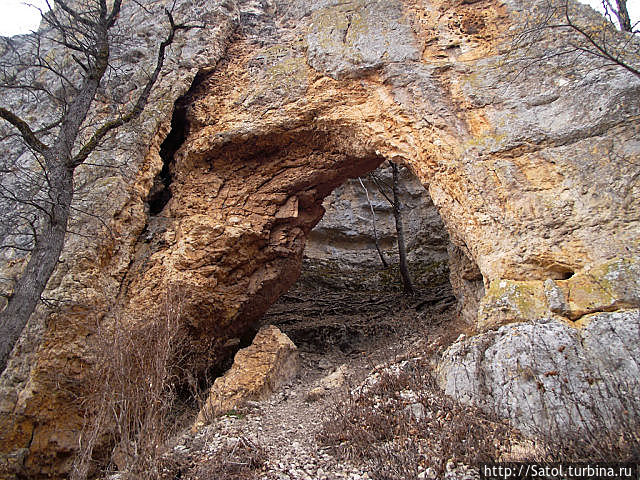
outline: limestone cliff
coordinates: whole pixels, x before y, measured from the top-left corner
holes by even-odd
[[[63,260],[48,286],[47,296],[65,302],[38,308],[1,379],[0,451],[5,471],[24,472],[32,478],[63,477],[75,449],[82,420],[72,398],[92,368],[92,334],[119,321],[129,326],[154,321],[167,298],[180,298],[183,321],[190,331],[194,371],[201,371],[229,356],[228,339],[252,335],[266,309],[297,280],[307,237],[323,216],[323,201],[338,186],[391,160],[405,164],[428,190],[449,234],[452,281],[467,320],[485,335],[461,341],[448,359],[481,342],[473,368],[493,371],[497,359],[513,346],[512,330],[560,332],[572,346],[609,325],[618,332],[622,346],[634,343],[638,313],[637,259],[640,253],[639,154],[640,79],[588,56],[575,63],[553,55],[521,72],[521,63],[513,63],[508,32],[521,26],[532,3],[524,0],[460,2],[411,0],[229,1],[183,3],[214,27],[191,32],[172,55],[172,68],[166,72],[144,121],[119,133],[115,144],[136,136],[135,147],[112,150],[125,158],[132,174],[103,178],[89,168],[82,178],[109,231],[92,217],[83,220],[104,236],[98,240],[69,236]],[[519,420],[523,411],[498,405],[496,395],[482,399],[481,381],[455,382],[458,372],[446,358],[440,374],[447,391]],[[612,349],[590,347],[587,355],[577,348],[570,351],[583,360],[566,365],[561,375],[584,376],[583,366],[596,356],[605,372],[616,360]],[[608,401],[587,383],[558,401],[586,392],[596,401]],[[547,48],[554,49],[569,34],[549,30]],[[144,38],[149,50],[154,36],[144,36],[145,24],[129,25]],[[15,262],[4,264],[2,276],[16,275]],[[543,409],[545,398],[528,394],[528,398]],[[587,7],[578,8],[586,20],[596,15]],[[544,364],[545,348],[531,352]],[[237,11],[241,28],[231,37]],[[630,348],[627,358],[638,360],[638,351]],[[492,385],[500,385],[502,373],[496,373]]]
[[[74,394],[87,377],[94,357],[92,346],[96,333],[118,302],[119,293],[126,287],[128,267],[135,259],[136,244],[145,232],[148,212],[146,202],[153,185],[162,168],[161,147],[171,128],[171,119],[175,101],[189,89],[199,71],[215,66],[224,53],[228,41],[238,22],[238,13],[234,3],[199,1],[195,2],[177,2],[177,9],[189,10],[191,20],[201,22],[206,28],[192,30],[178,37],[167,57],[166,67],[150,100],[151,105],[135,123],[119,130],[89,162],[78,170],[75,181],[79,193],[74,203],[69,235],[58,267],[48,284],[45,295],[48,301],[39,305],[26,327],[0,380],[0,478],[12,477],[15,473],[32,478],[55,476],[64,477],[70,466],[72,452],[76,451],[83,422]],[[165,25],[159,22],[162,15],[149,15],[127,1],[123,7],[122,17],[132,19],[125,29],[130,33],[123,57],[130,59],[119,72],[126,81],[117,85],[129,92],[144,83],[155,50],[165,34]],[[11,292],[13,278],[23,266],[23,254],[2,249],[0,267],[0,290],[3,296]],[[6,98],[7,103],[29,119],[48,120],[46,106],[22,101],[20,95]],[[3,155],[24,154],[24,148],[14,151],[15,145],[5,138],[0,146]],[[10,39],[18,52],[29,45],[21,36]],[[65,64],[73,63],[70,55],[60,61]],[[10,218],[3,206],[2,213],[4,220]]]

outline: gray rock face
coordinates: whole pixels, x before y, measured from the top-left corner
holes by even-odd
[[[387,261],[392,265],[398,263],[397,234],[391,205],[368,175],[359,179],[351,179],[336,189],[325,199],[323,206],[326,211],[322,219],[309,235],[305,249],[304,268],[314,269],[320,267],[331,270],[331,275],[341,277],[346,281],[355,276],[375,274],[383,266],[375,247],[374,220],[379,243]],[[431,283],[446,280],[448,255],[447,254],[448,236],[443,223],[425,188],[409,170],[402,168],[399,186],[409,265],[418,283]],[[392,183],[389,165],[385,165],[372,172],[387,185]],[[383,186],[386,195],[391,195],[390,188]]]
[[[309,66],[334,78],[356,77],[388,63],[419,60],[420,54],[417,40],[411,28],[404,20],[403,6],[398,0],[376,0],[372,1],[350,0],[345,2],[329,1],[316,6],[311,14],[311,24],[307,37]]]
[[[450,282],[457,300],[461,315],[463,319],[467,324],[472,325],[476,323],[479,306],[485,294],[485,289],[482,275],[477,266],[462,249],[451,243],[448,248],[448,255],[450,275]]]
[[[468,339],[460,339],[446,351],[439,367],[439,380],[446,393],[466,403],[472,403],[510,419],[525,432],[555,435],[577,434],[585,437],[611,429],[629,427],[629,420],[640,415],[640,343],[640,310],[592,314],[584,327],[579,329],[557,320],[541,319],[536,322],[509,325]]]

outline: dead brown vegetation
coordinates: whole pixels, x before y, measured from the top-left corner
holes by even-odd
[[[439,475],[445,472],[448,464],[476,465],[481,462],[497,461],[501,454],[509,450],[511,442],[518,439],[520,435],[505,424],[471,407],[463,406],[441,392],[427,366],[416,360],[400,363],[400,370],[397,374],[390,370],[379,373],[378,379],[371,387],[353,391],[343,400],[336,405],[334,417],[326,423],[318,439],[344,460],[367,464],[372,478],[376,480],[405,479],[417,479],[419,472],[430,468]]]
[[[226,445],[215,453],[214,456],[208,459],[203,463],[192,468],[191,472],[187,474],[185,478],[196,480],[247,480],[255,478],[256,474],[263,469],[266,462],[266,454],[262,448],[256,445],[245,437],[241,437]]]
[[[118,319],[108,326],[100,326],[95,335],[95,360],[87,396],[80,402],[87,420],[80,441],[80,450],[73,467],[72,480],[83,480],[97,475],[117,471],[137,479],[160,479],[168,466],[163,457],[168,440],[176,433],[179,415],[176,386],[184,381],[185,375],[183,354],[186,338],[180,326],[180,300],[173,296],[166,299],[162,317],[153,322],[142,325],[129,325],[125,319]]]

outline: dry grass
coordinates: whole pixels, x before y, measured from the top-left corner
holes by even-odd
[[[80,399],[81,407],[85,413],[85,426],[80,439],[80,450],[72,467],[71,480],[85,480],[91,478],[106,478],[113,473],[118,473],[121,480],[173,480],[177,478],[199,480],[249,480],[263,467],[266,458],[262,449],[244,438],[228,442],[212,455],[204,455],[205,443],[194,455],[173,451],[173,441],[185,426],[184,418],[194,415],[195,399],[199,398],[197,383],[190,375],[188,367],[188,338],[181,325],[181,301],[177,294],[165,300],[162,314],[156,321],[142,325],[129,324],[124,319],[117,319],[108,327],[103,325],[96,330],[94,347],[95,355],[91,380],[87,389],[90,394]],[[185,387],[190,390],[191,404],[186,406],[183,399]]]
[[[417,479],[419,471],[429,468],[439,474],[444,474],[448,462],[473,465],[483,462],[497,461],[503,453],[509,450],[512,441],[520,436],[505,424],[490,417],[474,408],[462,406],[441,392],[426,365],[414,361],[405,363],[399,374],[384,371],[373,386],[358,393],[352,393],[336,405],[334,417],[324,425],[318,439],[323,444],[331,447],[335,454],[345,460],[366,464],[373,479],[378,480],[404,479],[409,480]]]
[[[255,478],[257,473],[263,470],[266,460],[266,454],[263,449],[246,438],[242,437],[227,444],[204,462],[193,467],[190,472],[186,473],[182,478],[189,480],[249,480]]]
[[[560,431],[556,428],[537,428],[536,436],[539,440],[538,447],[541,452],[536,456],[536,460],[556,462],[574,462],[631,463],[640,464],[640,418],[636,412],[640,412],[640,399],[634,393],[636,378],[617,378],[616,382],[611,381],[603,386],[609,399],[607,406],[597,405],[593,399],[588,402],[580,403],[579,415],[574,415],[574,424],[583,426],[573,431]],[[567,396],[566,404],[577,403],[580,399]],[[604,378],[604,372],[599,372],[600,376]],[[583,411],[589,412],[589,416],[584,415]],[[575,410],[568,410],[570,416]]]
[[[186,338],[180,326],[180,302],[178,298],[166,298],[163,315],[155,321],[144,325],[131,325],[119,318],[110,328],[101,327],[95,334],[95,360],[90,383],[87,390],[91,394],[82,399],[82,407],[85,413],[85,427],[80,440],[80,451],[75,460],[71,480],[83,480],[117,471],[128,477],[145,480],[161,479],[165,468],[163,457],[167,440],[176,433],[177,403],[176,385],[183,377],[181,360]]]

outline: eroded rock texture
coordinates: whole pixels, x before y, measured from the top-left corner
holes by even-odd
[[[298,355],[297,348],[290,339],[275,326],[269,325],[260,329],[249,347],[239,350],[235,356],[233,365],[224,375],[216,380],[210,390],[209,395],[195,422],[193,429],[196,430],[209,423],[217,416],[245,406],[248,401],[265,399],[283,385],[290,381],[296,376],[298,369]]]
[[[524,0],[464,2],[405,0],[363,2],[359,0],[229,1],[188,3],[199,16],[221,9],[214,28],[190,32],[156,92],[157,101],[140,124],[120,132],[118,137],[144,140],[121,153],[135,175],[87,176],[86,187],[113,233],[111,237],[93,217],[85,221],[104,236],[84,240],[69,236],[64,258],[48,287],[47,297],[66,300],[59,307],[41,307],[33,317],[1,380],[0,450],[6,471],[24,471],[33,478],[64,475],[75,450],[82,420],[73,400],[91,369],[91,337],[97,326],[151,322],[162,314],[162,301],[177,298],[191,337],[194,371],[204,371],[231,354],[227,340],[252,335],[269,305],[296,280],[307,235],[323,215],[322,201],[346,179],[367,173],[387,159],[406,164],[428,190],[453,242],[452,283],[462,301],[464,317],[484,331],[512,321],[522,323],[478,336],[494,348],[499,359],[517,346],[500,340],[514,330],[560,329],[571,346],[586,334],[574,321],[589,313],[599,317],[593,326],[614,325],[626,346],[632,337],[632,323],[619,320],[637,318],[637,283],[631,280],[640,250],[639,151],[640,80],[588,56],[576,62],[551,54],[522,73],[522,63],[513,61],[507,31],[521,27],[534,2]],[[567,282],[615,264],[626,293],[615,294],[611,288],[577,297]],[[520,407],[499,408],[496,395],[484,403],[478,382],[450,383],[458,371],[443,369],[447,391],[517,418]],[[576,358],[598,357],[605,370],[617,354],[608,349],[582,350],[573,345]],[[543,45],[547,53],[567,41],[567,32],[553,30]],[[241,25],[222,58],[221,53],[230,36],[237,7]],[[160,147],[169,132],[172,105],[178,101],[171,140]],[[586,6],[577,13],[587,20],[596,15]],[[542,366],[549,352],[533,350]],[[582,371],[567,363],[566,376]],[[627,313],[597,314],[627,307]],[[7,263],[2,276],[16,274]],[[552,322],[540,323],[550,310]],[[186,92],[198,69],[198,81]]]
[[[146,200],[163,163],[159,154],[161,145],[170,130],[174,102],[189,89],[198,71],[214,66],[223,54],[237,23],[238,14],[234,4],[206,1],[180,2],[176,4],[179,11],[189,10],[189,19],[207,26],[179,35],[167,56],[166,67],[152,95],[149,106],[136,122],[119,130],[87,164],[78,169],[75,180],[77,192],[70,228],[61,260],[43,295],[48,301],[40,304],[27,325],[0,380],[0,478],[66,478],[84,421],[78,399],[94,358],[93,346],[96,332],[114,323],[110,314],[118,304],[121,292],[126,291],[128,267],[135,260],[138,240],[144,238],[147,222]],[[128,32],[124,57],[130,60],[120,71],[114,85],[129,92],[144,84],[158,44],[166,35],[162,9],[147,15],[132,2],[125,2],[121,16],[131,20],[123,30]],[[3,250],[0,265],[0,290],[3,295],[12,290],[12,279],[25,263],[15,251]],[[8,106],[15,108],[30,121],[46,123],[50,119],[45,105],[22,101],[21,95],[5,99]],[[2,155],[29,154],[5,138],[0,145]],[[74,64],[70,56],[57,59],[64,65]],[[25,48],[24,42],[17,36],[17,49]],[[12,218],[3,211],[3,219]]]
[[[401,285],[396,271],[398,263],[397,231],[390,201],[393,197],[391,190],[392,178],[390,165],[385,163],[370,175],[348,180],[323,201],[324,216],[307,238],[301,279],[311,285],[319,282],[335,288],[388,288]],[[408,169],[403,168],[399,177],[398,186],[409,266],[414,282],[419,286],[430,287],[448,282],[448,236],[441,218],[426,189]],[[376,247],[376,236],[381,252],[391,269],[385,268]]]
[[[499,328],[456,343],[446,352],[440,367],[440,380],[445,392],[466,403],[472,403],[510,419],[524,432],[560,438],[570,438],[595,439],[609,430],[618,431],[637,428],[637,418],[633,412],[638,412],[640,349],[640,315],[637,310],[590,314],[588,323],[579,330],[559,320],[543,317],[534,322],[505,325]]]

